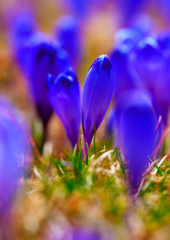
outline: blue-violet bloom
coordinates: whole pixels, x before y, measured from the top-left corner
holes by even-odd
[[[122,92],[138,87],[138,86],[140,83],[136,77],[136,76],[134,73],[133,69],[130,64],[129,60],[129,56],[133,48],[133,43],[130,41],[120,43],[110,54],[110,59],[112,63],[114,76],[115,81],[115,85],[114,94],[113,93],[114,100],[116,100]]]
[[[8,27],[9,31],[9,41],[16,61],[19,65],[22,71],[24,71],[26,66],[25,55],[27,52],[27,42],[32,35],[37,31],[38,27],[35,19],[33,14],[30,10],[26,9],[23,11],[17,13],[19,14],[15,14],[11,20]]]
[[[66,15],[67,16],[62,16],[61,18],[57,20],[54,30],[54,34],[59,46],[60,47],[65,50],[69,54],[73,67],[76,68],[80,65],[82,54],[82,41],[81,37],[80,26],[78,21],[76,18]]]
[[[55,75],[53,76],[58,76],[61,72],[65,72],[65,71],[70,65],[69,57],[65,51],[60,49],[49,37],[44,35],[40,33],[38,33],[31,37],[28,45],[27,64],[26,74],[31,91],[32,95],[37,111],[37,112],[43,123],[44,129],[46,129],[47,124],[52,113],[52,109],[49,102],[47,89],[46,84],[46,78],[49,73]]]
[[[148,93],[138,90],[134,91],[130,91],[122,95],[119,102],[116,107],[116,122],[115,127],[116,135],[115,133],[116,142],[123,154],[124,160],[127,165],[128,175],[132,194],[136,194],[140,185],[143,175],[145,171],[149,165],[150,161],[150,157],[157,143],[158,137],[156,137],[155,133],[157,125],[157,119],[150,96]]]
[[[94,61],[89,70],[86,76],[86,77],[83,89],[82,98],[82,122],[84,134],[84,136],[86,143],[90,146],[94,133],[99,127],[103,120],[111,101],[113,93],[114,86],[114,82],[113,71],[112,65],[109,59],[106,55],[101,55]]]
[[[53,109],[59,117],[64,126],[73,149],[77,143],[79,134],[80,122],[80,86],[76,76],[73,70],[69,69],[66,73],[67,74],[60,74],[56,79],[53,75],[49,74],[47,80],[48,94],[51,105]]]
[[[169,72],[168,61],[164,55],[164,54],[155,38],[151,37],[147,37],[139,42],[134,49],[134,50],[131,54],[130,59],[131,65],[136,73],[136,74],[138,78],[141,82],[144,88],[147,88],[152,94],[155,99],[158,108],[157,109],[157,114],[162,116],[163,121],[165,126],[167,125],[168,112],[169,100],[169,94],[168,87],[169,83],[168,72]],[[164,94],[159,94],[162,93]]]
[[[9,209],[13,198],[16,191],[17,191],[18,181],[25,174],[31,159],[30,157],[29,134],[28,128],[26,123],[16,110],[12,104],[6,99],[1,97],[0,100],[0,220],[4,216]]]

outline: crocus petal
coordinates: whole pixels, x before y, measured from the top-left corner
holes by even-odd
[[[75,74],[73,70],[69,69],[66,74],[61,74],[55,79],[53,75],[48,75],[47,82],[48,90],[48,94],[51,105],[53,109],[59,117],[63,124],[67,133],[69,139],[71,143],[73,148],[77,142],[79,133],[80,123],[80,88],[79,83]]]
[[[19,116],[17,112],[11,103],[7,99],[0,98],[0,113],[1,111],[0,118],[0,219],[2,212],[6,211],[9,206],[13,196],[17,189],[17,184],[20,177],[22,177],[27,168],[30,161],[30,155],[29,140],[27,124],[22,120],[21,116]]]
[[[100,55],[94,62],[91,66],[86,76],[86,77],[83,89],[82,98],[82,122],[85,140],[90,147],[90,144],[94,134],[94,131],[98,129],[103,120],[111,101],[112,95],[113,95],[114,81],[113,74],[112,65],[109,59],[106,55]]]
[[[66,51],[69,54],[72,64],[75,68],[79,66],[80,64],[82,52],[82,44],[80,28],[78,21],[74,18],[66,15],[67,16],[63,16],[58,20],[57,21],[55,26],[54,33],[55,37],[60,47]]]
[[[121,149],[123,153],[124,159],[127,164],[128,171],[129,177],[129,181],[131,188],[132,193],[136,193],[141,182],[142,176],[144,172],[148,166],[149,162],[149,158],[155,146],[156,142],[154,138],[156,128],[157,124],[157,119],[152,103],[150,96],[144,92],[138,91],[130,91],[123,96],[119,103],[116,107],[116,140],[117,144]]]
[[[34,35],[30,40],[28,47],[28,52],[29,52],[27,68],[26,73],[35,105],[40,118],[42,119],[44,126],[46,126],[51,115],[52,109],[48,99],[48,95],[46,87],[46,80],[48,73],[53,74],[56,76],[67,69],[69,65],[69,60],[67,54],[62,50],[56,46],[51,39],[44,35],[39,33]]]

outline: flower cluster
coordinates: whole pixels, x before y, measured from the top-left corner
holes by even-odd
[[[111,61],[113,66],[113,70],[115,78],[115,89],[113,98],[114,102],[114,107],[109,116],[107,127],[109,134],[114,133],[116,143],[122,151],[123,158],[127,166],[132,191],[136,193],[138,189],[144,173],[151,162],[151,155],[159,140],[161,135],[167,126],[170,107],[170,85],[168,65],[169,63],[169,39],[167,33],[161,34],[157,36],[152,36],[150,28],[146,28],[144,31],[139,24],[138,27],[131,26],[125,29],[119,30],[116,36],[116,45],[110,54]],[[158,123],[161,117],[161,124]]]
[[[80,18],[85,17],[91,7],[96,6],[100,7],[105,5],[104,1],[68,1],[68,8],[73,10],[75,17],[69,16],[64,16],[57,20],[50,36],[40,32],[33,14],[28,11],[15,15],[15,21],[9,32],[11,46],[13,50],[15,58],[26,78],[35,107],[38,115],[42,121],[45,135],[48,123],[53,111],[57,114],[63,125],[73,149],[78,142],[81,120],[85,142],[85,148],[90,147],[93,136],[101,124],[109,107],[111,100],[113,99],[114,106],[109,116],[107,129],[110,136],[114,131],[115,143],[121,149],[124,162],[127,167],[128,177],[131,189],[133,193],[137,192],[143,176],[151,161],[151,156],[163,132],[168,124],[168,118],[170,106],[170,73],[169,69],[170,51],[170,37],[169,33],[154,35],[152,32],[152,22],[147,16],[142,16],[142,20],[130,21],[133,14],[139,10],[147,6],[146,1],[129,1],[127,7],[127,1],[122,0],[115,3],[118,8],[121,8],[124,13],[124,20],[128,23],[125,28],[119,30],[115,35],[115,45],[108,55],[101,55],[95,60],[87,72],[81,98],[81,89],[76,74],[82,60],[83,48],[82,29],[83,23]],[[160,116],[161,118],[161,124],[157,127]]]

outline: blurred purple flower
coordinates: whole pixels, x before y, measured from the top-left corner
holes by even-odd
[[[13,197],[17,189],[18,180],[23,177],[26,171],[30,161],[29,135],[27,125],[18,114],[12,104],[6,99],[0,98],[0,113],[1,111],[0,118],[0,219],[9,207]]]
[[[54,30],[55,39],[56,39],[60,47],[66,51],[69,55],[73,66],[76,68],[80,65],[82,54],[82,41],[81,37],[80,26],[77,19],[66,15],[67,16],[62,16],[61,18],[57,20]]]
[[[118,45],[125,43],[123,44],[127,44],[130,47],[132,47],[140,40],[145,36],[144,33],[137,29],[130,27],[126,27],[128,28],[122,28],[116,32],[115,39],[117,45],[120,46]]]
[[[121,15],[122,15],[124,22],[122,23],[126,24],[131,20],[135,17],[134,16],[138,14],[143,11],[144,8],[147,3],[147,1],[145,0],[117,0],[115,3],[117,6]]]
[[[143,39],[150,30],[149,27],[144,28],[142,24],[140,23],[141,19],[139,18],[144,18],[144,20],[146,16],[141,15],[143,16],[138,17],[135,23],[135,20],[129,27],[120,29],[117,33],[116,32],[115,39],[116,45],[110,54],[110,58],[112,63],[115,82],[115,86],[113,95],[114,101],[115,102],[116,102],[120,95],[124,92],[128,90],[135,89],[141,87],[141,83],[138,78],[132,66],[131,67],[131,62],[129,58],[132,51],[136,44],[142,39]],[[107,129],[108,135],[113,135],[114,110],[112,110],[110,115],[107,121]]]
[[[94,133],[99,127],[106,113],[111,101],[113,93],[114,83],[113,72],[112,65],[109,59],[106,55],[100,55],[94,62],[91,66],[86,76],[86,77],[83,89],[82,98],[82,122],[84,134],[85,141],[87,142],[88,146],[90,146]]]
[[[74,227],[70,225],[62,225],[59,223],[55,224],[51,224],[50,227],[48,234],[46,239],[51,240],[66,240],[64,239],[73,240],[109,240],[114,239],[112,235],[112,238],[110,237],[111,234],[100,230],[96,228],[88,228],[84,226],[82,227]]]
[[[120,148],[123,154],[125,163],[127,164],[127,168],[129,177],[129,183],[131,187],[131,191],[134,195],[137,192],[142,179],[142,177],[149,164],[150,160],[149,157],[152,153],[157,143],[158,137],[155,137],[155,133],[157,125],[157,118],[155,113],[150,95],[145,92],[139,90],[135,91],[129,91],[121,96],[115,110],[116,112],[116,122],[115,127],[116,135],[115,133],[116,143]]]
[[[135,71],[137,76],[143,85],[143,87],[147,88],[152,94],[155,99],[156,103],[158,107],[157,111],[158,115],[162,115],[164,124],[165,124],[166,126],[167,122],[169,103],[169,92],[168,87],[169,83],[168,74],[168,69],[167,60],[164,55],[163,52],[159,46],[158,43],[155,39],[151,37],[147,37],[139,42],[136,46],[130,57],[131,64]]]
[[[64,126],[73,149],[77,143],[78,139],[80,124],[80,86],[76,76],[72,69],[70,69],[65,73],[67,74],[61,74],[55,79],[54,75],[49,74],[47,80],[48,94],[51,105],[53,109],[59,117],[62,122]]]
[[[128,41],[123,43],[122,43],[119,45],[111,52],[110,57],[112,63],[114,76],[115,82],[115,87],[113,96],[115,101],[119,96],[123,92],[127,90],[132,89],[138,87],[139,83],[137,80],[136,76],[134,73],[133,69],[130,64],[129,60],[129,56],[131,52],[133,47],[133,43]]]
[[[104,239],[99,231],[98,231],[94,229],[80,228],[76,228],[75,230],[74,228],[73,236],[73,240],[103,240],[101,239],[105,240]]]
[[[14,56],[15,59],[19,65],[22,71],[23,70],[24,71],[26,63],[25,60],[25,55],[27,51],[27,42],[32,35],[37,31],[38,27],[33,13],[29,9],[26,9],[22,10],[14,12],[14,16],[11,19],[9,23],[8,29],[9,33],[9,42],[11,46]]]
[[[49,73],[55,75],[53,76],[58,76],[61,72],[65,72],[65,71],[70,65],[69,59],[67,53],[56,46],[56,44],[47,36],[39,33],[34,35],[33,35],[28,43],[28,52],[26,56],[27,60],[27,67],[25,71],[27,76],[28,82],[29,83],[32,95],[37,111],[37,112],[43,123],[44,129],[46,129],[47,124],[52,113],[52,109],[48,99],[48,94],[46,84],[46,78]]]
[[[62,5],[63,5],[65,9],[66,7],[68,11],[78,17],[82,19],[84,19],[89,16],[89,14],[91,11],[93,7],[103,8],[105,5],[109,0],[60,0]]]

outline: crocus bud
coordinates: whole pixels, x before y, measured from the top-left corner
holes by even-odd
[[[72,145],[73,150],[77,142],[79,133],[80,123],[80,86],[76,76],[72,69],[70,69],[65,73],[67,74],[61,74],[55,79],[54,75],[49,74],[47,78],[48,95],[52,107],[62,122],[67,133],[67,135]]]
[[[129,178],[129,182],[131,189],[131,191],[134,195],[138,189],[142,179],[142,177],[149,164],[151,154],[155,147],[156,143],[155,133],[157,124],[157,119],[152,103],[150,96],[146,93],[138,90],[139,91],[130,91],[123,95],[116,107],[116,128],[115,126],[116,134],[116,143],[119,147],[123,154],[124,160],[127,165],[127,169]]]
[[[109,59],[106,55],[100,55],[94,62],[91,66],[86,76],[86,77],[83,89],[82,98],[82,122],[84,134],[85,141],[87,142],[88,146],[90,146],[94,133],[99,127],[103,120],[111,101],[113,93],[114,83],[113,72],[112,65]]]
[[[56,25],[54,30],[54,34],[57,41],[60,47],[66,51],[69,55],[73,66],[76,68],[80,65],[82,53],[82,41],[81,37],[80,26],[77,20],[77,19],[74,18],[70,16],[62,16],[58,21],[57,19]]]
[[[23,177],[26,170],[30,161],[30,155],[29,140],[28,129],[26,124],[18,114],[12,104],[8,101],[6,99],[0,98],[0,220],[6,212],[10,205],[18,186],[18,180]]]
[[[52,74],[56,76],[67,69],[69,65],[69,62],[67,54],[55,45],[55,44],[51,39],[44,35],[39,33],[34,35],[30,40],[28,47],[29,54],[27,68],[26,73],[28,81],[31,91],[32,95],[37,111],[37,112],[43,123],[44,128],[46,128],[47,124],[52,113],[52,109],[48,99],[48,95],[46,85],[46,80],[48,73]]]

